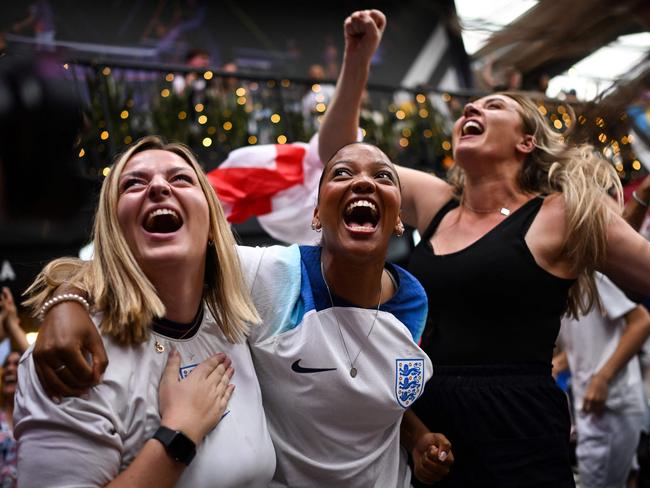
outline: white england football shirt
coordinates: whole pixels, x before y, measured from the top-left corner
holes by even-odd
[[[392,300],[382,304],[373,327],[376,309],[359,308],[334,297],[335,305],[331,305],[320,270],[320,247],[292,246],[261,249],[239,248],[257,308],[263,319],[263,327],[254,329],[249,341],[262,390],[264,405],[277,455],[277,469],[272,486],[311,487],[317,486],[382,487],[410,486],[410,475],[404,453],[399,444],[399,428],[404,411],[421,393],[432,372],[431,362],[417,344],[423,329],[427,310],[426,296],[420,284],[407,272],[396,266],[388,265],[399,286]],[[341,332],[352,359],[361,351],[355,363],[358,373],[353,379],[349,374],[350,362],[341,339]]]

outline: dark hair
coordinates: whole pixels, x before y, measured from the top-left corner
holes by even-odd
[[[210,57],[210,53],[207,51],[203,49],[199,48],[194,48],[187,51],[187,52],[185,56],[185,62],[187,62],[194,58],[199,56],[203,56]]]
[[[324,165],[319,180],[318,185],[317,202],[320,197],[320,189],[322,185],[325,175],[327,167],[337,154],[344,148],[348,146],[355,145],[364,145],[378,149],[386,158],[390,166],[394,169],[396,174],[398,187],[401,193],[401,183],[399,179],[399,175],[396,170],[394,164],[384,151],[377,146],[373,144],[367,142],[361,141],[356,141],[349,143],[345,144],[336,150]]]
[[[15,353],[19,355],[19,360],[22,355],[19,351],[12,349],[7,355],[3,363],[2,364],[2,368],[6,368],[10,357],[13,353]]]

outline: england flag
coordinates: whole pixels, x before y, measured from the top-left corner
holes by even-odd
[[[311,222],[317,198],[318,183],[323,166],[318,155],[318,138],[316,134],[308,144],[300,142],[285,144],[250,146],[233,150],[219,167],[211,171],[207,175],[223,206],[229,221],[233,223],[240,223],[253,216],[257,216],[259,223],[266,232],[274,238],[286,243],[313,244],[317,242],[319,236],[311,228]]]

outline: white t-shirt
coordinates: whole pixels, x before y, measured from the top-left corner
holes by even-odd
[[[249,343],[253,354],[278,463],[271,486],[409,487],[411,478],[405,455],[399,444],[399,428],[403,413],[419,396],[432,373],[431,361],[418,346],[427,312],[426,294],[415,278],[397,266],[388,266],[398,285],[396,295],[377,310],[351,306],[334,297],[336,307],[332,307],[320,272],[320,247],[276,246],[268,248],[238,248],[242,267],[264,325],[253,328]],[[105,339],[110,361],[103,383],[93,389],[89,399],[67,398],[59,406],[49,401],[39,385],[30,352],[22,359],[16,416],[19,420],[16,429],[24,455],[19,455],[19,468],[30,474],[20,475],[26,486],[39,485],[48,479],[48,486],[104,485],[128,465],[158,425],[157,396],[159,379],[168,355],[154,352],[155,335],[146,344],[124,349]],[[214,352],[225,351],[237,369],[232,381],[237,387],[223,419],[203,443],[196,457],[181,479],[178,486],[268,486],[275,461],[260,407],[260,394],[247,346],[228,344],[212,320],[207,321],[190,341],[174,341],[183,359],[182,373]],[[354,379],[349,375],[350,365],[340,333],[353,359],[362,349],[354,364],[359,373]]]
[[[578,320],[563,318],[560,333],[560,340],[567,353],[572,377],[572,389],[576,403],[576,409],[581,410],[585,391],[591,378],[606,362],[618,346],[622,332],[626,326],[625,315],[635,308],[636,304],[628,299],[608,278],[601,274],[596,274],[596,282],[601,301],[606,313],[604,317],[595,306],[589,313]],[[610,382],[606,407],[610,410],[645,413],[645,404],[639,360],[634,356]]]
[[[262,408],[260,389],[247,344],[229,344],[207,309],[200,328],[192,338],[176,340],[152,333],[148,341],[139,345],[128,347],[119,346],[110,338],[104,337],[104,344],[110,361],[102,382],[91,390],[88,398],[65,398],[59,405],[50,400],[42,389],[34,368],[31,348],[21,359],[14,417],[16,421],[15,434],[19,444],[18,467],[20,485],[28,487],[45,486],[50,487],[103,486],[112,480],[131,463],[146,441],[152,437],[160,422],[158,407],[158,386],[172,343],[181,355],[180,377],[185,377],[196,365],[217,352],[226,352],[236,369],[232,381],[236,388],[229,402],[225,415],[199,446],[196,456],[176,485],[190,487],[267,487],[275,470],[275,455]],[[164,346],[164,353],[156,352],[155,341]]]
[[[271,486],[312,487],[316,486],[375,487],[410,487],[410,472],[399,444],[400,423],[405,410],[421,393],[433,370],[428,356],[417,346],[427,313],[427,301],[422,287],[409,273],[395,266],[387,266],[399,284],[395,297],[381,305],[380,311],[352,306],[334,297],[335,307],[331,305],[320,270],[320,248],[312,246],[240,248],[240,254],[257,308],[263,319],[263,327],[254,329],[249,340],[262,391],[265,409],[277,457],[277,469]],[[350,357],[353,361],[359,352],[355,363],[358,373],[353,379],[350,375]]]

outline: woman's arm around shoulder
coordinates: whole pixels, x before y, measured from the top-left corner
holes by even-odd
[[[79,396],[98,383],[108,364],[108,360],[102,339],[87,310],[75,301],[63,301],[50,308],[46,314],[40,328],[33,352],[33,358],[36,372],[45,392],[51,397],[68,396]],[[90,358],[90,364],[86,358],[87,354]]]

